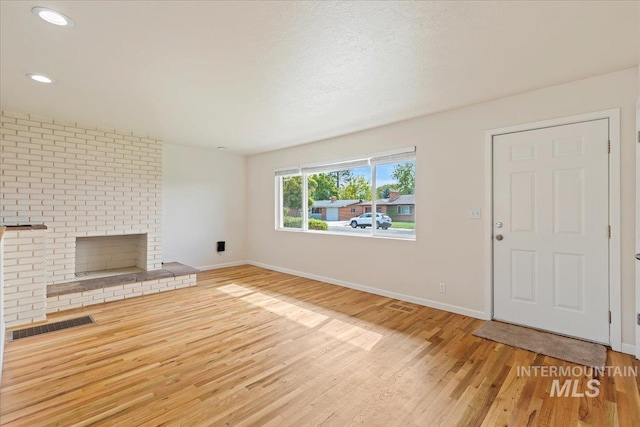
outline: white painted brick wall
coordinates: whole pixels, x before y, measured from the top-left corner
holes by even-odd
[[[46,230],[14,230],[8,229],[4,236],[5,253],[2,275],[3,275],[4,309],[3,314],[7,327],[16,326],[46,320],[46,287],[47,283],[45,254],[46,250]]]
[[[47,225],[47,258],[48,285],[74,280],[75,266],[75,237],[132,234],[148,234],[147,270],[161,269],[161,211],[162,141],[126,132],[84,127],[72,123],[12,112],[0,112],[0,162],[2,169],[0,223],[43,223]]]
[[[196,274],[191,275],[132,283],[124,285],[120,285],[72,294],[50,297],[46,299],[46,312],[51,313],[86,306],[125,299],[192,286],[196,286]]]

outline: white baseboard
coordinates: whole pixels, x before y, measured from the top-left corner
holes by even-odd
[[[635,356],[636,352],[635,351],[635,346],[631,344],[623,343],[621,345],[621,352],[624,353],[628,354],[633,355]]]
[[[231,267],[249,264],[249,262],[247,261],[241,260],[243,261],[238,261],[226,263],[211,265],[206,266],[194,267],[202,271],[218,269],[222,268]]]
[[[396,299],[454,313],[481,319],[485,319],[485,312],[473,310],[458,306],[398,293],[331,278],[279,267],[248,260],[246,263],[255,266],[284,273],[324,282],[377,295]]]

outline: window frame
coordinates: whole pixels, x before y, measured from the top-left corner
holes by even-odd
[[[291,231],[302,231],[305,229],[306,223],[304,219],[304,214],[305,208],[309,203],[303,199],[303,205],[301,208],[303,215],[303,221],[300,228],[292,227],[284,227],[284,219],[285,215],[284,210],[284,178],[292,178],[297,176],[301,176],[300,173],[296,173],[296,169],[288,168],[283,170],[276,170],[275,177],[276,189],[276,200],[275,207],[276,211],[275,216],[275,226],[276,230]],[[302,181],[302,185],[305,185],[306,180],[303,176]]]
[[[328,234],[346,236],[383,238],[389,239],[415,241],[417,236],[414,232],[413,236],[396,236],[376,233],[376,228],[372,225],[370,234],[354,234],[338,232],[310,230],[308,226],[310,216],[312,209],[309,204],[308,176],[320,173],[325,173],[362,167],[369,167],[371,177],[370,181],[372,198],[370,207],[365,206],[363,214],[370,213],[373,219],[373,213],[387,213],[377,211],[377,195],[376,190],[377,166],[383,164],[409,162],[417,163],[417,151],[415,146],[402,149],[395,150],[350,160],[324,163],[305,166],[298,166],[275,170],[276,199],[275,208],[275,231],[309,232],[316,234]],[[284,227],[284,179],[301,176],[302,204],[302,228]],[[352,213],[356,209],[351,207]],[[415,206],[412,214],[415,215]]]

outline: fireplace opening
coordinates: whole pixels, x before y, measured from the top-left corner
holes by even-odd
[[[128,235],[83,237],[76,237],[75,266],[75,275],[79,278],[89,278],[104,277],[118,274],[147,271],[147,234],[126,234]]]

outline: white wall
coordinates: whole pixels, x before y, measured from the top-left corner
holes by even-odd
[[[247,192],[246,180],[247,172],[246,157],[216,150],[165,144],[163,151],[163,248],[162,257],[164,262],[178,261],[197,268],[211,268],[246,260],[246,254]],[[226,251],[221,255],[216,252],[216,241],[226,241]],[[271,211],[272,205],[260,207],[251,203],[251,208],[260,212]]]
[[[251,156],[248,162],[248,198],[251,202],[248,220],[249,259],[255,262],[375,288],[378,292],[403,294],[415,300],[433,301],[472,314],[484,313],[484,222],[469,219],[469,209],[484,206],[485,194],[484,132],[489,129],[621,107],[622,144],[622,269],[623,343],[634,344],[634,222],[635,176],[634,112],[638,89],[638,68],[618,72],[444,112],[302,146]],[[417,241],[375,239],[340,235],[307,234],[274,230],[274,169],[293,165],[333,160],[411,145],[417,145],[416,197]],[[439,282],[447,283],[447,294],[438,293]]]

